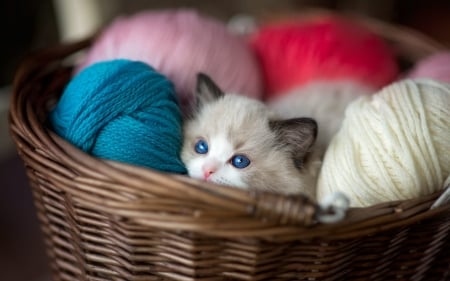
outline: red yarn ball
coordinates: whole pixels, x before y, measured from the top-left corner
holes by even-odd
[[[265,77],[266,87],[266,94],[270,97],[281,95],[287,91],[305,84],[314,80],[322,80],[329,81],[347,79],[351,79],[375,88],[379,88],[393,81],[398,75],[398,66],[393,52],[384,40],[361,25],[346,19],[335,16],[327,16],[315,19],[274,22],[263,26],[251,36],[250,41],[252,46],[260,60]]]

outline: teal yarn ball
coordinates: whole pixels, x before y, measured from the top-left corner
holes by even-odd
[[[182,141],[181,115],[176,94],[172,82],[148,65],[142,62],[119,59],[96,63],[86,68],[75,76],[69,82],[56,106],[50,113],[49,119],[53,129],[57,134],[85,152],[99,158],[117,161],[171,173],[186,173],[186,169],[180,158],[180,152]]]

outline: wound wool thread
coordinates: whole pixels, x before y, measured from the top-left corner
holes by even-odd
[[[412,69],[406,74],[410,78],[427,78],[436,80],[442,82],[450,83],[450,52],[448,51],[446,52],[440,52],[429,56],[423,59],[418,61]]]
[[[356,22],[337,16],[324,16],[311,19],[288,19],[281,21],[270,22],[262,26],[250,37],[251,44],[261,63],[266,86],[266,98],[270,99],[282,95],[294,89],[316,80],[326,81],[351,80],[378,89],[394,80],[398,74],[398,66],[393,51],[383,39]]]
[[[225,92],[233,92],[256,98],[261,97],[263,88],[261,73],[259,65],[255,55],[250,48],[244,38],[229,31],[225,23],[189,9],[150,10],[127,16],[120,17],[104,28],[98,38],[87,52],[78,69],[79,70],[95,62],[113,59],[130,59],[146,62],[173,82],[180,101],[183,112],[188,112],[194,99],[193,92],[195,91],[196,75],[199,71],[208,74]]]
[[[325,155],[318,182],[318,201],[330,194],[339,190],[348,196],[353,207],[363,207],[387,201],[409,199],[427,195],[442,189],[443,183],[450,173],[450,85],[430,80],[404,80],[385,87],[375,95],[360,97],[349,105],[341,128],[332,140]]]
[[[124,60],[112,60],[93,64],[79,72],[68,84],[56,106],[50,114],[50,121],[53,128],[56,133],[80,149],[96,157],[147,167],[166,172],[181,173],[187,173],[179,157],[182,139],[181,134],[181,116],[172,82],[143,62]]]

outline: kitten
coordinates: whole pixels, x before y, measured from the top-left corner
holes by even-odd
[[[314,147],[323,155],[331,140],[338,131],[345,116],[345,111],[348,104],[349,104],[360,96],[373,94],[376,90],[371,87],[355,81],[345,80],[340,81],[315,81],[301,87],[292,90],[273,99],[268,102],[268,107],[283,118],[290,118],[301,115],[310,117],[317,121],[319,125],[318,136]]]
[[[262,102],[239,95],[225,94],[207,75],[199,73],[197,77],[196,102],[196,112],[192,118],[185,121],[184,130],[184,144],[182,150],[181,157],[186,166],[191,177],[205,180],[217,184],[233,186],[245,189],[253,189],[273,191],[288,194],[301,192],[315,199],[315,183],[320,162],[316,161],[312,149],[317,133],[317,124],[313,119],[307,118],[278,119]]]

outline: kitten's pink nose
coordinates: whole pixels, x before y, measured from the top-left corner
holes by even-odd
[[[215,171],[209,170],[205,170],[204,173],[204,178],[205,180],[209,178],[214,172]]]
[[[203,171],[204,179],[207,180],[211,175],[217,171],[217,164],[213,163],[208,163],[203,166]]]

